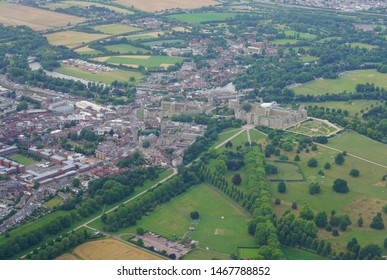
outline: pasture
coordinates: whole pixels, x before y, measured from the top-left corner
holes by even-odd
[[[0,23],[2,23],[9,26],[24,25],[28,26],[34,30],[40,31],[52,28],[60,27],[65,26],[69,24],[74,25],[85,21],[84,18],[74,16],[50,11],[17,4],[13,4],[1,2],[0,17]]]
[[[236,13],[230,13],[210,12],[204,12],[200,13],[192,13],[186,14],[188,13],[180,14],[176,14],[168,17],[173,18],[182,21],[192,23],[198,23],[216,21],[223,21],[229,18],[231,18],[235,17]]]
[[[147,42],[144,43],[144,45],[151,46],[160,46],[164,44],[169,44],[184,43],[184,41],[179,39],[170,39],[166,40],[159,40]]]
[[[369,44],[363,43],[351,43],[350,46],[354,48],[357,47],[362,48],[366,48],[364,49],[370,50],[376,48],[375,46]]]
[[[383,165],[387,166],[387,145],[380,142],[375,141],[369,138],[354,132],[346,132],[329,140],[328,146],[334,148],[344,151],[344,150],[352,154],[375,162]],[[387,169],[386,172],[387,175]]]
[[[99,240],[87,242],[78,246],[72,251],[72,255],[79,259],[86,260],[161,260],[162,258],[156,255],[127,243],[114,239],[102,239],[104,240]]]
[[[103,53],[101,51],[93,49],[87,46],[86,46],[84,47],[83,47],[75,49],[75,53],[76,52],[82,55],[102,55]]]
[[[242,208],[216,188],[205,184],[201,184],[193,187],[183,194],[167,203],[157,207],[154,212],[138,221],[136,226],[128,229],[119,231],[118,233],[129,232],[134,233],[138,226],[171,239],[184,237],[199,241],[198,248],[221,254],[233,254],[238,246],[246,246],[250,247],[255,245],[254,238],[247,234],[247,222],[249,221],[250,215]],[[194,222],[190,217],[191,211],[198,211],[200,215],[200,219]],[[188,231],[191,226],[195,227],[195,231]]]
[[[136,82],[143,81],[144,77],[140,72],[115,69],[109,72],[104,72],[94,73],[83,70],[79,68],[63,64],[61,67],[55,69],[56,72],[67,75],[87,80],[95,82],[103,83],[107,83],[109,84],[116,80],[123,82],[130,82],[130,77],[134,77]]]
[[[10,157],[11,160],[23,165],[26,166],[32,165],[36,163],[37,161],[34,160],[34,159],[27,157],[24,156],[19,154],[17,154]]]
[[[285,30],[284,33],[287,37],[293,37],[295,39],[304,39],[311,40],[316,38],[318,36],[310,33],[299,32],[292,30]]]
[[[127,7],[131,7],[148,12],[154,12],[169,9],[179,8],[186,9],[192,9],[218,4],[218,2],[213,0],[194,0],[196,1],[188,0],[165,0],[161,1],[147,0],[118,0],[114,2],[122,5]]]
[[[111,45],[105,46],[106,49],[110,51],[117,52],[120,54],[146,54],[150,52],[150,51],[143,48],[137,47],[127,44],[117,44],[115,45]]]
[[[137,55],[133,56],[127,55],[129,56],[118,56],[106,57],[106,60],[97,60],[101,61],[116,65],[122,64],[122,65],[134,67],[138,68],[140,66],[147,68],[157,68],[162,67],[166,68],[171,65],[182,62],[183,58],[176,57],[162,56],[139,56]]]
[[[340,93],[345,91],[350,92],[354,92],[357,84],[373,83],[377,86],[387,88],[387,74],[380,73],[375,70],[357,70],[351,71],[345,73],[337,79],[319,79],[302,84],[291,89],[293,89],[297,95],[319,95],[327,93]]]
[[[302,123],[295,126],[293,126],[287,129],[287,131],[289,131],[300,134],[305,135],[312,137],[319,136],[326,136],[331,134],[337,131],[337,129],[336,128],[325,123],[320,122],[316,121],[306,121]]]
[[[58,32],[45,35],[47,38],[50,44],[58,46],[59,45],[63,45],[67,47],[72,48],[82,45],[86,43],[101,39],[106,37],[110,35],[102,34],[94,34],[82,32],[74,31],[61,31],[63,32]]]
[[[163,31],[154,31],[156,32],[151,32],[139,34],[133,35],[123,36],[117,37],[119,38],[123,38],[123,37],[128,39],[132,41],[136,41],[152,39],[157,38],[165,34],[164,33]]]
[[[107,34],[112,35],[116,35],[123,34],[140,30],[142,29],[134,27],[128,25],[120,24],[108,24],[104,25],[98,25],[92,28],[95,30]]]
[[[354,117],[357,113],[359,115],[363,113],[361,112],[366,112],[372,108],[373,106],[377,106],[380,102],[373,100],[353,100],[349,101],[340,101],[318,102],[313,102],[303,103],[306,107],[311,106],[315,106],[328,108],[337,110],[339,109],[348,111],[349,115]]]

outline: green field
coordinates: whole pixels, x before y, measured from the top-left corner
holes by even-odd
[[[327,258],[305,250],[291,247],[284,246],[283,245],[282,250],[286,259],[291,260],[327,260]]]
[[[136,41],[141,40],[151,39],[155,38],[154,36],[147,34],[143,34],[145,35],[133,35],[125,37],[132,41]]]
[[[76,52],[82,55],[101,55],[104,53],[98,50],[93,49],[87,46],[85,47],[83,47],[75,49],[75,53]]]
[[[356,48],[354,47],[364,48],[368,50],[370,50],[376,48],[375,46],[369,44],[363,43],[351,43],[351,45],[350,43],[351,47]]]
[[[108,24],[106,25],[100,25],[93,27],[93,29],[110,35],[115,35],[127,33],[140,30],[142,29],[126,25],[120,24]]]
[[[259,254],[259,248],[249,247],[242,247],[238,248],[238,255],[240,259],[256,259]]]
[[[315,106],[328,108],[337,110],[339,109],[343,110],[347,110],[349,112],[350,116],[354,116],[357,114],[363,114],[360,112],[366,112],[372,108],[372,106],[377,106],[379,103],[379,101],[369,100],[355,100],[353,101],[341,101],[319,102],[315,102],[303,103],[306,107],[312,105],[310,106]]]
[[[269,175],[267,178],[270,180],[284,180],[282,181],[291,180],[303,180],[304,178],[299,167],[296,165],[290,162],[279,162],[269,161],[267,162],[273,165],[278,168],[278,174]]]
[[[337,131],[337,129],[324,123],[316,121],[306,121],[300,124],[289,128],[289,129],[286,130],[289,131],[300,134],[305,135],[312,137],[319,136],[327,136]]]
[[[137,47],[127,44],[117,44],[115,45],[111,45],[105,46],[106,49],[110,51],[117,52],[120,54],[146,54],[150,52],[151,51],[141,48]]]
[[[283,46],[290,44],[288,45],[294,45],[298,43],[299,41],[300,40],[292,39],[277,39],[272,41],[271,42],[271,43],[276,45]]]
[[[45,203],[43,204],[49,208],[53,208],[62,204],[62,200],[58,197],[55,197],[51,199]]]
[[[121,57],[117,56],[114,57],[114,56],[107,59],[106,62],[112,64],[122,64],[124,65],[143,66],[146,68],[155,68],[167,66],[176,64],[177,63],[181,63],[183,60],[183,58],[176,57],[162,56],[134,56],[130,57],[130,56]]]
[[[75,77],[88,80],[95,82],[106,83],[111,83],[116,80],[123,82],[130,82],[129,78],[134,76],[136,84],[144,79],[144,77],[140,72],[132,71],[128,71],[116,69],[110,72],[102,72],[94,74],[90,72],[74,67],[66,65],[62,65],[61,67],[55,69],[56,72]]]
[[[212,12],[209,12],[205,13],[194,13],[176,14],[168,17],[172,18],[191,23],[198,23],[214,21],[223,21],[229,18],[231,18],[235,17],[236,13],[226,13]]]
[[[387,166],[387,145],[373,140],[369,138],[354,132],[346,132],[334,138],[329,140],[328,146],[344,151],[344,150],[352,154],[375,162],[383,165]],[[387,169],[386,172],[387,175]]]
[[[309,40],[314,39],[318,36],[310,33],[299,32],[291,30],[285,30],[285,32],[284,32],[286,36],[290,36],[295,38],[296,39],[298,35],[299,37],[299,39],[307,39]]]
[[[226,150],[229,150],[236,151],[236,147],[240,145],[240,146],[244,146],[247,141],[248,141],[247,136],[247,132],[245,131],[243,132],[231,140],[230,141],[232,142],[233,146],[232,148],[227,149],[224,144],[223,146],[222,146],[217,149],[217,153],[220,153]]]
[[[333,80],[327,79],[320,79],[312,81],[305,83],[293,88],[296,94],[301,95],[319,95],[327,93],[340,93],[344,91],[350,92],[354,92],[357,84],[373,83],[377,86],[387,88],[387,74],[380,73],[375,70],[356,70],[347,72],[338,79]]]
[[[233,128],[232,129],[223,131],[223,132],[218,135],[218,139],[209,149],[214,148],[225,141],[226,140],[236,134],[240,131],[241,131],[241,128],[236,128],[238,129]]]
[[[58,8],[80,7],[88,7],[92,5],[98,7],[106,8],[115,12],[125,14],[133,14],[133,12],[125,9],[116,7],[114,6],[106,5],[94,2],[73,1],[64,1],[62,2],[55,2],[44,5],[44,7],[50,9],[50,10],[54,10]]]
[[[193,187],[183,194],[167,203],[157,207],[153,213],[148,216],[142,218],[135,227],[119,231],[118,233],[130,232],[134,234],[137,226],[142,227],[146,230],[152,231],[165,237],[173,239],[175,234],[178,237],[189,236],[194,240],[200,241],[198,247],[206,250],[228,255],[235,253],[237,246],[246,246],[250,247],[255,245],[254,238],[247,234],[247,223],[250,217],[248,213],[216,188],[202,184]],[[189,216],[191,211],[198,211],[200,215],[200,220],[194,223]],[[195,231],[191,232],[187,229],[191,226],[195,226]]]
[[[305,56],[301,57],[302,62],[307,63],[313,62],[318,60],[320,58],[313,56]]]
[[[18,154],[10,157],[11,160],[23,165],[26,166],[32,165],[38,162],[31,158],[23,156],[23,155]]]
[[[161,46],[163,44],[169,44],[182,43],[185,41],[178,39],[170,39],[166,40],[160,40],[152,41],[144,43],[144,45],[151,46]]]
[[[250,132],[250,137],[252,142],[260,142],[261,140],[266,138],[266,135],[263,134],[259,131],[255,129],[250,129],[249,134]]]

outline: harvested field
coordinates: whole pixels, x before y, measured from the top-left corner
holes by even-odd
[[[26,25],[35,30],[45,30],[51,28],[65,26],[69,23],[73,25],[85,21],[84,18],[68,15],[58,13],[36,8],[15,4],[2,3],[0,11],[0,23],[11,26],[22,25]]]
[[[56,260],[77,260],[79,259],[75,256],[69,253],[66,253],[56,258]]]
[[[213,0],[197,0],[193,1],[189,0],[165,0],[161,1],[147,0],[118,0],[115,2],[128,7],[134,6],[135,8],[149,12],[161,11],[161,10],[177,8],[187,9],[191,9],[218,4],[218,2]]]
[[[93,34],[81,32],[73,31],[66,31],[62,32],[58,32],[46,35],[47,38],[50,44],[57,45],[63,45],[72,48],[79,46],[85,43],[97,40],[106,37],[110,36],[109,35],[103,34]]]
[[[85,243],[79,246],[74,249],[74,254],[85,260],[160,260],[161,258],[155,255],[145,251],[137,248],[131,245],[117,240],[111,239],[105,239]]]

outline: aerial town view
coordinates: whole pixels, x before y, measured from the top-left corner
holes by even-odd
[[[0,260],[386,260],[387,251],[387,2],[363,0],[268,0],[0,0]]]

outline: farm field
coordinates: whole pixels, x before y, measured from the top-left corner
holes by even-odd
[[[31,7],[22,5],[1,2],[0,17],[0,23],[7,25],[13,26],[20,25],[26,25],[35,30],[39,31],[57,27],[66,26],[69,22],[73,25],[80,23],[85,21],[85,19],[80,17],[58,13],[41,9]]]
[[[99,55],[104,54],[101,51],[93,49],[87,46],[85,47],[83,47],[75,49],[75,53],[76,52],[82,55]]]
[[[93,29],[101,32],[107,34],[111,35],[115,35],[127,33],[137,31],[142,29],[126,25],[120,24],[108,24],[106,25],[100,25],[93,27]]]
[[[136,82],[140,81],[145,77],[141,73],[133,71],[129,71],[117,69],[109,72],[102,72],[94,74],[90,72],[83,70],[79,68],[63,64],[61,67],[55,69],[56,72],[67,75],[72,76],[83,79],[101,83],[111,83],[116,80],[123,82],[129,82],[130,77],[134,77]]]
[[[109,45],[104,47],[109,51],[118,52],[121,54],[126,54],[130,53],[135,54],[144,54],[149,53],[149,50],[148,50],[130,45],[128,44],[119,44],[115,45]]]
[[[31,158],[23,156],[23,155],[18,154],[10,157],[11,160],[23,165],[27,166],[35,164],[36,162],[38,162]]]
[[[94,2],[73,1],[72,1],[65,1],[61,2],[55,2],[44,5],[45,8],[49,8],[50,10],[54,10],[59,8],[80,7],[87,7],[94,6],[108,9],[114,11],[118,13],[127,14],[125,15],[133,14],[133,12],[122,8],[120,8],[113,6],[102,4]]]
[[[170,39],[168,40],[162,40],[152,41],[144,43],[144,45],[151,46],[161,46],[163,44],[170,44],[181,43],[185,42],[183,40],[175,39]]]
[[[151,32],[139,34],[133,35],[123,36],[117,37],[120,38],[126,38],[132,41],[145,40],[157,38],[160,36],[161,36],[165,33],[162,31],[154,31],[156,32]]]
[[[285,35],[288,36],[295,37],[297,39],[298,35],[299,37],[299,39],[305,39],[309,40],[314,39],[318,36],[310,33],[299,32],[291,30],[285,30]]]
[[[269,179],[267,180],[281,180],[285,181],[290,180],[288,181],[295,180],[302,180],[304,179],[301,172],[300,168],[295,164],[291,162],[280,162],[268,161],[269,164],[276,166],[278,170],[278,174],[269,175],[267,178]]]
[[[118,234],[128,232],[135,233],[136,227],[141,227],[145,229],[156,233],[168,238],[180,237],[189,235],[194,240],[200,241],[198,247],[202,249],[229,255],[235,252],[237,246],[255,246],[254,238],[247,234],[247,225],[250,215],[242,208],[224,194],[214,187],[204,184],[193,187],[185,193],[167,203],[156,208],[154,212],[138,221],[136,226],[128,229],[119,230]],[[198,222],[192,221],[189,215],[193,211],[198,211],[201,216]],[[195,226],[195,231],[191,232],[187,229],[191,226]]]
[[[117,0],[114,2],[125,6],[130,7],[134,6],[135,8],[149,12],[152,12],[175,8],[190,9],[199,8],[204,6],[208,6],[218,4],[218,2],[213,0],[197,0],[193,1],[189,0],[165,0],[161,1],[145,0]]]
[[[98,58],[98,61],[106,62],[111,64],[118,65],[120,64],[128,66],[136,67],[143,66],[146,68],[154,68],[163,67],[165,68],[171,65],[182,62],[183,58],[176,57],[162,56],[140,56],[136,55],[132,56],[120,56],[104,57]]]
[[[373,140],[369,138],[354,132],[346,132],[336,137],[329,140],[328,146],[334,148],[347,152],[360,157],[365,158],[383,165],[387,166],[387,145]],[[387,169],[386,172],[387,175]]]
[[[99,240],[87,242],[78,246],[71,252],[58,257],[57,259],[67,259],[96,260],[161,260],[162,258],[156,255],[127,243],[125,243],[115,239],[102,239],[104,240]]]
[[[361,114],[361,111],[366,112],[373,107],[371,105],[375,106],[379,104],[379,102],[374,100],[354,100],[352,101],[341,101],[319,102],[313,102],[303,103],[306,107],[311,106],[315,106],[328,108],[337,110],[339,109],[343,110],[347,110],[350,115],[350,116],[354,116],[357,114]]]
[[[235,17],[236,13],[228,13],[210,12],[206,13],[202,12],[204,13],[198,13],[182,14],[178,14],[170,16],[168,17],[172,18],[191,23],[197,23],[213,21],[221,21],[226,19]]]
[[[320,79],[308,82],[292,88],[297,95],[319,95],[327,93],[340,93],[344,91],[351,92],[355,91],[356,85],[359,84],[365,84],[366,82],[373,83],[377,86],[387,88],[387,74],[380,73],[375,70],[356,70],[347,72],[338,79],[333,80],[325,79]]]
[[[46,36],[50,44],[55,45],[62,45],[66,46],[70,48],[73,48],[83,44],[103,38],[107,37],[110,35],[102,34],[93,34],[81,32],[73,31],[64,31],[60,32],[53,33],[46,35]]]
[[[338,130],[334,127],[321,122],[313,121],[306,121],[298,125],[291,127],[286,130],[296,133],[306,135],[311,137],[320,136],[327,136],[337,131]]]

